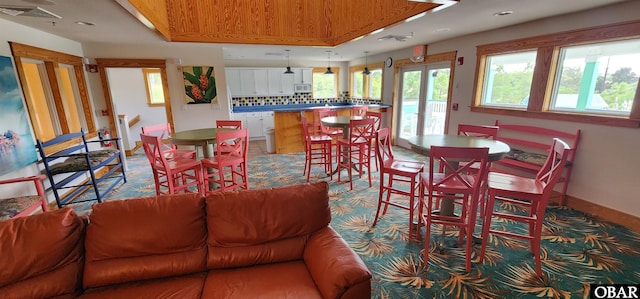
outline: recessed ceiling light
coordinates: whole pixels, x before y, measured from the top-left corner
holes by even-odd
[[[494,16],[503,16],[513,14],[513,11],[502,11],[494,13]]]
[[[450,31],[450,28],[442,27],[444,28],[437,28],[432,31],[435,33],[446,32]]]
[[[56,3],[55,1],[51,0],[23,0],[21,1],[25,2],[42,5],[55,5]]]
[[[75,24],[87,26],[94,26],[95,24],[90,22],[82,21],[76,21]]]

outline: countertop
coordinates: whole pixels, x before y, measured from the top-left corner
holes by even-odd
[[[334,109],[349,109],[352,107],[361,104],[343,103],[333,103],[328,106],[324,104],[302,104],[282,105],[254,106],[234,107],[232,111],[236,113],[251,112],[264,112],[268,111],[279,112],[294,112],[310,110],[317,107],[321,107],[325,106]],[[370,108],[390,108],[392,105],[382,104],[373,104],[369,105],[366,105]]]

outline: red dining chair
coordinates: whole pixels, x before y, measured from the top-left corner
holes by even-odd
[[[488,148],[467,148],[432,146],[430,150],[429,173],[421,173],[421,180],[419,213],[421,222],[425,227],[424,260],[427,264],[430,245],[431,225],[436,224],[443,225],[443,231],[448,226],[456,226],[460,228],[458,241],[461,246],[464,237],[466,258],[465,264],[466,272],[470,272],[473,238],[473,234],[475,226],[478,202],[481,192],[481,185],[488,167]],[[444,214],[447,211],[435,211],[436,203],[443,200],[458,201],[461,205],[461,213]],[[477,172],[469,172],[469,167],[478,162],[480,167]],[[436,163],[442,165],[443,171],[438,171],[439,167],[435,167]],[[418,228],[418,239],[420,239],[420,232]]]
[[[419,184],[420,180],[419,175],[424,169],[424,163],[416,161],[396,159],[392,150],[391,140],[388,128],[381,128],[376,135],[376,154],[380,163],[380,187],[378,199],[378,205],[375,218],[372,225],[375,226],[380,216],[380,209],[384,205],[382,215],[386,214],[389,205],[410,211],[409,212],[409,239],[411,239],[414,230],[413,223],[414,213],[416,206],[416,198],[419,194]],[[409,197],[409,205],[396,201],[392,201],[391,194],[397,194]],[[402,186],[408,184],[408,189]]]
[[[30,183],[34,184],[36,195],[28,195],[14,196],[7,198],[0,198],[0,220],[4,220],[16,217],[22,217],[30,215],[36,211],[39,207],[44,212],[48,211],[47,199],[42,182],[46,177],[45,175],[36,175],[38,176],[33,176],[4,180],[0,180],[0,185],[6,185],[10,184],[13,186],[21,184],[24,185]]]
[[[366,111],[365,116],[366,118],[370,118],[374,119],[374,134],[380,130],[381,129],[382,121],[382,113],[380,112],[370,111]],[[378,155],[376,154],[377,148],[377,146],[375,146],[376,140],[374,135],[374,138],[372,138],[372,145],[371,150],[374,152],[370,155],[373,156],[376,168],[376,171],[379,171],[379,164]]]
[[[495,126],[478,125],[466,124],[459,124],[457,130],[457,135],[486,138],[495,140],[498,134],[499,127]]]
[[[244,128],[243,127],[242,121],[240,120],[216,120],[216,127],[219,128],[224,128],[237,129],[235,130]]]
[[[459,124],[457,130],[457,135],[490,139],[495,140],[497,137],[499,130],[498,126],[477,125],[469,124]],[[484,192],[479,200],[480,206],[480,216],[483,217],[485,212],[485,203]],[[480,165],[474,164],[469,167],[469,172],[477,172]],[[481,186],[482,191],[486,189],[486,185]],[[491,169],[491,163],[489,163],[489,169]],[[486,177],[483,181],[483,183],[486,183]]]
[[[248,189],[248,180],[247,161],[249,141],[248,136],[248,130],[245,128],[240,130],[228,131],[219,131],[216,135],[216,152],[214,157],[201,160],[203,167],[210,169],[205,175],[205,183],[213,183],[219,185],[219,188],[211,190],[210,188],[205,189],[205,193],[208,194],[230,190]],[[224,153],[223,150],[229,150]]]
[[[305,116],[301,118],[303,133],[305,137],[305,164],[303,173],[307,178],[308,183],[310,179],[311,165],[323,165],[325,173],[329,173],[332,181],[333,177],[332,166],[332,138],[326,135],[311,135],[310,127]]]
[[[153,136],[158,136],[163,141],[161,150],[166,159],[183,158],[187,158],[196,159],[196,151],[194,150],[178,149],[175,144],[168,143],[164,143],[164,140],[168,138],[172,134],[170,123],[165,123],[161,124],[144,126],[141,129],[143,134]]]
[[[374,120],[370,118],[366,118],[358,120],[350,120],[349,133],[350,134],[349,139],[338,139],[337,144],[337,156],[342,158],[345,154],[346,159],[338,158],[338,182],[340,182],[341,176],[341,169],[343,168],[347,169],[349,178],[350,190],[353,190],[353,183],[352,171],[355,165],[357,166],[359,171],[359,176],[361,179],[363,173],[363,169],[366,168],[369,181],[369,187],[372,187],[372,183],[370,167],[370,150],[373,133]]]
[[[333,138],[339,138],[343,135],[343,131],[341,129],[337,129],[325,126],[320,120],[325,117],[338,116],[337,111],[327,107],[323,107],[321,108],[316,108],[312,111],[314,111],[314,123],[318,125],[320,129],[320,133],[329,136]]]
[[[236,130],[242,129],[243,125],[241,120],[216,120],[216,128],[226,128]],[[220,150],[223,153],[228,153],[233,147],[234,146],[228,144]],[[214,152],[216,152],[216,149],[214,149]]]
[[[351,109],[351,116],[360,116],[364,117],[366,114],[368,110],[368,106],[364,105],[353,105]]]
[[[567,144],[558,138],[554,138],[550,152],[544,165],[534,178],[528,178],[509,174],[494,172],[489,172],[488,179],[488,198],[482,230],[482,245],[480,255],[480,261],[482,263],[489,238],[489,234],[503,235],[508,237],[529,240],[531,249],[535,260],[537,275],[542,277],[540,251],[541,235],[546,207],[553,188],[561,176],[571,149]],[[516,222],[527,224],[527,234],[521,234],[511,231],[506,231],[504,226],[491,228],[491,223],[494,217]],[[515,205],[522,206],[528,210],[527,215],[519,214],[506,210],[494,211],[495,199]]]
[[[167,159],[161,149],[163,145],[159,136],[153,136],[142,134],[140,136],[144,150],[153,171],[157,195],[162,195],[182,193],[192,193],[195,187],[199,193],[204,194],[203,177],[202,167],[200,161],[191,158],[175,157],[172,159]]]

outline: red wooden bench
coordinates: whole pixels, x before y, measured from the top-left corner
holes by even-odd
[[[558,184],[562,184],[560,205],[564,205],[567,197],[566,193],[571,174],[573,167],[575,154],[578,146],[580,134],[580,129],[573,133],[538,127],[525,125],[505,124],[496,120],[495,125],[499,127],[498,135],[496,139],[506,143],[511,147],[511,152],[502,159],[493,163],[497,171],[520,174],[522,172],[535,175],[543,165],[547,157],[553,138],[559,138],[569,144],[571,148],[566,165],[565,170]]]

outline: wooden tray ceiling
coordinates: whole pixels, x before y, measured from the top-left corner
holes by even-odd
[[[315,46],[335,46],[382,28],[395,24],[420,13],[435,9],[442,5],[448,6],[458,0],[432,0],[425,2],[415,2],[404,0],[265,0],[261,1],[249,0],[214,0],[204,1],[182,0],[116,0],[124,7],[146,25],[159,33],[169,41],[179,42],[228,43]]]

